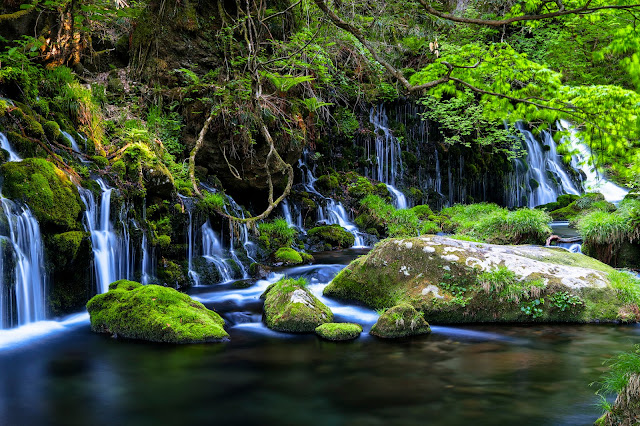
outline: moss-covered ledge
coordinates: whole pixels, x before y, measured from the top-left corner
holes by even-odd
[[[86,305],[91,318],[91,327],[94,332],[108,334],[126,338],[169,343],[192,343],[221,341],[227,339],[228,335],[224,329],[224,321],[218,314],[186,295],[171,288],[154,285],[143,285],[134,281],[121,280],[110,284],[108,292],[93,297]]]
[[[588,256],[563,250],[532,246],[506,246],[472,242],[437,236],[428,235],[409,239],[389,239],[380,243],[368,254],[357,259],[337,275],[324,291],[325,296],[360,302],[377,309],[388,308],[403,302],[410,303],[431,323],[496,322],[595,322],[638,321],[637,314],[640,301],[640,282],[631,275],[614,269]]]

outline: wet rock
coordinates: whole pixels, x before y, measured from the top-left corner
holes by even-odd
[[[371,329],[370,334],[383,338],[398,338],[424,334],[428,334],[432,331],[420,312],[409,304],[405,303],[393,307],[385,311]]]

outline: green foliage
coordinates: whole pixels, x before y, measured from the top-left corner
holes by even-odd
[[[608,371],[602,377],[597,393],[602,398],[603,408],[607,411],[611,412],[614,408],[606,401],[606,397],[611,394],[623,394],[630,391],[629,386],[636,390],[638,379],[640,375],[640,345],[634,345],[633,350],[629,352],[622,353],[604,362],[608,367]],[[633,400],[628,400],[627,404],[634,404],[633,399],[637,398],[637,393],[632,390]],[[629,419],[629,413],[618,413],[625,419]]]
[[[274,257],[275,261],[283,263],[289,265],[295,265],[303,263],[303,260],[300,253],[289,247],[281,247],[275,252]]]
[[[144,286],[136,282],[121,280],[110,284],[108,292],[95,296],[86,305],[91,318],[91,328],[95,332],[121,336],[127,338],[170,343],[189,343],[215,341],[227,338],[228,334],[223,330],[224,320],[216,313],[206,308],[200,303],[192,299],[187,295],[170,288],[153,285]]]
[[[539,298],[524,303],[521,307],[521,311],[525,314],[530,316],[535,319],[535,318],[539,318],[544,315],[543,306],[545,302],[545,298]]]
[[[297,231],[293,228],[290,228],[285,220],[281,218],[277,218],[272,222],[265,222],[258,224],[259,239],[258,240],[260,245],[266,252],[271,253],[282,247],[290,247],[292,246],[297,235]]]
[[[584,304],[578,295],[573,295],[566,291],[562,292],[557,292],[547,297],[547,300],[551,306],[555,307],[563,312]]]
[[[620,245],[622,241],[628,237],[628,231],[629,231],[627,218],[620,214],[601,211],[594,211],[582,217],[578,223],[578,230],[584,241],[591,244],[595,244]]]
[[[354,236],[339,225],[335,224],[336,225],[331,225],[315,227],[309,230],[307,234],[311,241],[311,242],[320,243],[326,246],[328,245],[331,249],[338,249],[347,248],[353,246],[355,238]]]
[[[417,212],[425,213],[426,209],[402,209],[398,210],[377,195],[367,195],[360,203],[359,215],[355,219],[356,224],[362,228],[366,229],[373,228],[377,230],[380,235],[386,235],[390,237],[409,237],[429,233],[435,233],[440,231],[438,225],[428,220],[424,220],[420,218]]]
[[[152,106],[149,110],[147,117],[147,127],[156,134],[163,144],[168,153],[176,158],[181,158],[184,152],[185,147],[181,140],[183,121],[181,115],[175,110],[176,104],[171,105],[168,112],[164,112],[160,106]]]
[[[610,273],[608,277],[612,287],[615,289],[622,301],[628,304],[633,304],[637,305],[640,304],[640,280],[630,273],[625,271],[615,271]]]

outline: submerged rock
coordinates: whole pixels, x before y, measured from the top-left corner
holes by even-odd
[[[269,328],[277,331],[292,332],[313,332],[319,325],[333,321],[333,315],[330,309],[325,305],[306,288],[306,280],[283,279],[269,286],[261,297],[265,299],[264,308],[264,320]]]
[[[425,334],[429,334],[431,330],[428,323],[426,322],[421,313],[417,311],[414,307],[407,303],[403,303],[386,310],[379,318],[370,331],[372,335],[383,338],[397,338]]]
[[[324,339],[334,341],[342,341],[355,339],[363,332],[362,326],[354,323],[326,323],[317,327],[315,331],[317,335]]]
[[[87,304],[87,309],[90,315],[92,331],[134,339],[156,342],[179,343],[193,343],[219,341],[229,337],[224,328],[224,320],[215,312],[210,310],[188,296],[171,288],[154,285],[145,286],[133,281],[121,280],[110,284],[108,292],[94,296]]]
[[[640,290],[636,279],[584,255],[563,250],[532,246],[507,246],[478,243],[437,236],[425,236],[411,239],[389,239],[382,242],[368,254],[357,259],[337,275],[324,291],[325,296],[357,301],[374,308],[388,308],[403,302],[409,303],[423,313],[430,322],[452,323],[469,322],[519,322],[542,321],[594,322],[603,321],[637,321]]]

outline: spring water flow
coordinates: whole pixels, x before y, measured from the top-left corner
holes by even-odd
[[[404,209],[408,207],[408,203],[404,194],[395,187],[396,183],[396,176],[402,172],[402,168],[401,151],[399,142],[388,127],[388,119],[384,105],[370,108],[369,122],[374,126],[375,142],[374,141],[375,149],[376,165],[372,166],[371,171],[371,176],[375,179],[384,183],[393,197],[393,204],[398,209]],[[370,141],[367,141],[367,155],[370,156],[371,152]]]
[[[102,191],[99,208],[92,191],[79,187],[80,196],[86,206],[85,217],[85,225],[88,232],[90,232],[93,249],[96,284],[98,293],[104,293],[108,291],[109,284],[120,279],[128,279],[132,277],[132,265],[130,265],[130,241],[125,222],[123,224],[123,233],[126,238],[122,239],[116,234],[110,219],[112,188],[108,187],[102,179],[96,179]]]

